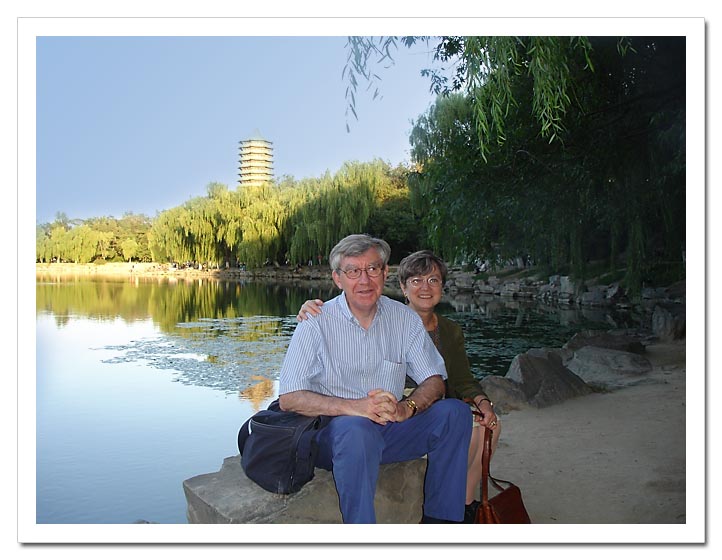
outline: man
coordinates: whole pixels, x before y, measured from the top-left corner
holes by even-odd
[[[425,481],[423,523],[461,522],[464,516],[467,455],[472,423],[469,406],[456,399],[442,400],[446,375],[443,361],[426,332],[418,315],[404,305],[381,295],[388,272],[389,246],[385,241],[361,234],[345,237],[331,251],[329,261],[334,281],[343,293],[324,304],[324,312],[299,324],[292,338],[281,370],[279,391],[281,408],[306,415],[325,415],[335,417],[318,435],[319,455],[316,466],[333,471],[344,523],[375,523],[374,498],[380,464],[399,462],[429,456]],[[402,399],[406,374],[419,385],[407,399]]]

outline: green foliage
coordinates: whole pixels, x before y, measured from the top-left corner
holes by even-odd
[[[509,259],[523,257],[540,271],[573,275],[580,279],[599,273],[588,262],[603,262],[612,275],[626,265],[624,282],[631,294],[639,294],[644,283],[684,276],[685,222],[685,41],[677,37],[350,37],[347,63],[343,75],[349,84],[345,95],[355,118],[356,90],[365,80],[377,96],[380,78],[371,65],[392,65],[395,48],[433,42],[435,61],[444,66],[423,71],[439,96],[434,105],[414,122],[410,137],[413,169],[393,168],[383,161],[349,162],[336,172],[298,181],[286,176],[280,182],[232,190],[223,184],[209,183],[206,195],[159,213],[153,220],[135,215],[78,221],[58,213],[55,222],[37,227],[36,257],[40,262],[132,259],[216,265],[244,263],[252,267],[274,262],[296,264],[327,257],[332,246],[348,233],[367,232],[389,240],[396,260],[417,249],[431,247],[447,260],[470,263],[487,258],[494,269]]]
[[[170,209],[158,214],[148,234],[149,246],[154,260],[162,262],[198,262],[221,265],[226,262],[254,267],[277,263],[304,264],[310,260],[316,262],[319,255],[326,259],[332,247],[345,235],[365,231],[383,236],[395,245],[399,253],[416,249],[417,228],[410,208],[404,168],[391,169],[387,163],[377,160],[368,163],[347,162],[333,175],[327,172],[323,177],[296,181],[285,177],[281,183],[242,187],[230,192],[224,185],[212,184],[207,187],[208,196],[192,199],[180,207]]]
[[[137,241],[132,238],[127,238],[121,245],[122,252],[125,258],[130,262],[137,254],[139,246]]]
[[[432,92],[446,96],[452,92],[463,91],[472,99],[475,117],[474,121],[482,159],[486,161],[494,144],[502,144],[507,140],[506,125],[510,110],[521,105],[514,95],[515,81],[521,77],[531,80],[533,92],[531,104],[521,106],[531,107],[531,115],[541,136],[550,142],[561,141],[564,130],[564,118],[574,95],[570,68],[575,64],[589,71],[594,70],[590,55],[592,48],[590,40],[585,37],[513,37],[509,36],[417,37],[378,36],[374,37],[349,37],[347,45],[347,63],[341,76],[349,82],[346,91],[347,109],[356,117],[356,95],[361,79],[378,95],[377,83],[381,79],[372,69],[372,65],[393,64],[393,55],[400,44],[408,47],[422,41],[428,44],[434,43],[434,60],[443,65],[439,68],[422,69],[421,74],[430,77]],[[630,47],[629,42],[619,42],[626,53]],[[449,76],[446,64],[452,67]]]
[[[244,187],[241,193],[241,206],[243,219],[239,222],[241,239],[237,249],[238,258],[252,266],[257,266],[268,260],[278,262],[282,253],[282,234],[287,216],[283,193],[276,187],[269,185]]]
[[[234,192],[215,184],[208,189],[209,197],[191,200],[182,207],[163,212],[156,220],[150,233],[151,247],[155,256],[164,260],[210,262],[239,262],[254,267],[276,262],[304,263],[320,254],[326,256],[337,240],[349,233],[360,231],[365,227],[375,203],[375,192],[387,179],[388,167],[378,161],[369,164],[347,163],[333,177],[328,173],[320,179],[306,179],[297,183],[287,177],[282,183],[243,187]]]
[[[411,135],[412,155],[419,170],[410,176],[410,194],[414,211],[420,215],[428,243],[447,258],[500,260],[527,254],[542,269],[559,272],[568,269],[576,278],[585,279],[588,260],[606,259],[612,271],[624,254],[627,268],[625,283],[634,295],[659,269],[655,262],[681,263],[684,248],[685,184],[684,39],[670,37],[578,40],[585,57],[570,57],[578,47],[564,38],[526,41],[526,56],[513,55],[511,42],[495,47],[496,58],[503,49],[508,63],[491,71],[491,76],[471,95],[448,93],[415,122]],[[504,128],[495,130],[504,140],[482,148],[476,140],[480,96],[496,100],[497,108],[487,111],[488,123],[503,117]],[[466,53],[495,43],[485,38],[448,40],[450,52]],[[557,115],[547,114],[548,127],[540,131],[525,106],[555,105]],[[567,56],[567,63],[558,68],[547,61]],[[480,67],[487,67],[489,54],[481,54]],[[542,86],[543,74],[554,76]],[[506,99],[498,92],[508,88]]]
[[[69,220],[65,214],[59,213],[53,223],[38,225],[36,229],[36,262],[62,262],[89,263],[101,259],[105,261],[121,260],[122,255],[127,259],[134,258],[138,260],[149,262],[151,258],[146,234],[150,228],[150,219],[143,215],[127,214],[120,219],[109,217],[93,218],[86,220]],[[133,253],[129,256],[124,254],[123,245]]]

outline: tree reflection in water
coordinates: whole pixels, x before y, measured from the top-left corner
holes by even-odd
[[[314,287],[268,282],[245,282],[208,279],[163,279],[75,279],[69,282],[37,282],[37,313],[52,313],[59,327],[72,315],[85,316],[100,320],[115,320],[119,317],[128,322],[151,319],[163,336],[137,340],[116,349],[120,351],[109,363],[140,362],[174,372],[178,382],[234,393],[257,404],[270,396],[296,323],[295,316],[303,301],[313,298],[328,299],[338,293],[332,284]],[[560,347],[579,330],[591,328],[603,329],[637,327],[641,319],[630,313],[622,314],[611,310],[549,307],[530,301],[466,294],[445,297],[437,310],[462,325],[473,374],[479,378],[488,375],[504,375],[514,356],[533,347]]]

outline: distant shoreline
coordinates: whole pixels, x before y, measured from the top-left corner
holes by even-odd
[[[219,269],[213,268],[177,268],[168,264],[150,263],[122,263],[114,262],[100,265],[92,264],[58,263],[36,263],[36,275],[52,275],[60,277],[92,276],[105,277],[147,277],[170,276],[181,277],[185,276],[198,277],[247,278],[277,276],[281,275],[285,277],[294,276],[305,278],[312,276],[322,279],[330,279],[330,271],[327,265],[309,267],[304,265],[296,273],[290,266],[276,267],[272,266],[254,269],[224,268]]]

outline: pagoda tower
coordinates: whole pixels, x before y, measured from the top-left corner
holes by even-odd
[[[256,129],[252,138],[240,141],[240,167],[239,182],[241,186],[256,185],[273,181],[273,149],[272,142],[265,140]]]

